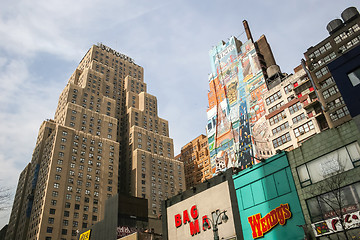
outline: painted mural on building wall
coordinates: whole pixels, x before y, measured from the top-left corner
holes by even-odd
[[[269,133],[267,123],[264,117],[265,114],[264,103],[261,96],[267,91],[265,81],[254,45],[250,40],[243,45],[233,37],[226,44],[222,43],[212,49],[210,53],[212,72],[209,77],[209,84],[210,90],[208,94],[209,106],[207,113],[208,120],[207,131],[209,142],[210,157],[212,172],[213,174],[231,167],[238,167],[244,169],[257,162],[252,156],[258,157],[258,152],[262,150],[268,149],[267,142],[263,140]]]

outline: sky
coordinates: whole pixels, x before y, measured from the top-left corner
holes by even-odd
[[[53,119],[60,93],[82,58],[91,46],[100,42],[134,59],[136,64],[144,67],[144,80],[147,84],[147,92],[157,97],[159,116],[169,121],[170,137],[174,139],[175,154],[180,153],[181,147],[201,134],[205,134],[208,84],[208,76],[210,69],[209,50],[223,40],[227,41],[231,36],[236,36],[244,42],[246,38],[242,22],[245,18],[248,22],[255,41],[265,34],[271,46],[277,63],[283,72],[292,73],[294,68],[299,65],[305,51],[328,36],[326,26],[331,20],[341,17],[341,12],[348,7],[354,6],[360,9],[359,0],[274,0],[270,1],[216,0],[110,0],[106,1],[92,0],[31,0],[13,0],[3,2],[0,9],[0,164],[0,189],[8,189],[13,196],[16,189],[19,174],[30,161],[40,125],[45,119]],[[13,199],[10,199],[6,210],[0,211],[0,228],[8,222]]]

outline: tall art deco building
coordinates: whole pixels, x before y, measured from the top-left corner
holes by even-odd
[[[143,80],[143,68],[135,63],[132,59],[102,44],[92,46],[83,58],[61,93],[54,120],[44,121],[40,128],[35,148],[30,163],[21,174],[11,215],[6,239],[26,240],[45,239],[77,239],[78,232],[82,231],[103,218],[106,199],[118,192],[148,199],[149,219],[156,219],[161,213],[161,201],[185,189],[184,168],[181,162],[174,160],[173,142],[169,135],[168,122],[157,115],[157,98],[146,92],[146,85]]]

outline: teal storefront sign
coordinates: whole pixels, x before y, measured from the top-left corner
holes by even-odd
[[[289,164],[287,158],[286,153],[283,152],[268,159],[265,162],[257,164],[250,168],[233,175],[234,184],[237,198],[244,240],[259,239],[276,239],[283,240],[292,239],[290,240],[304,239],[304,232],[301,226],[305,224],[303,215]]]

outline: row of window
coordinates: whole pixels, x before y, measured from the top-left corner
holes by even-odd
[[[272,141],[273,143],[274,148],[276,148],[292,140],[291,139],[291,138],[289,133],[287,131],[287,133],[277,138]]]
[[[310,121],[294,129],[295,138],[296,137],[297,137],[306,133],[315,128],[314,127],[314,126],[312,121]]]
[[[283,111],[279,113],[269,119],[270,125],[274,125],[275,124],[286,118],[286,115],[284,111]]]
[[[323,89],[334,83],[335,83],[333,78],[331,77],[328,78],[320,83],[321,89]]]
[[[282,100],[281,102],[277,103],[277,104],[270,108],[269,109],[269,113],[270,113],[280,108],[284,103]]]
[[[289,124],[286,120],[286,122],[273,129],[272,130],[273,135],[274,135],[288,128],[289,126]]]
[[[305,114],[303,113],[302,113],[298,115],[292,119],[293,123],[295,124],[306,118]]]
[[[351,185],[343,187],[334,191],[331,188],[331,191],[309,199],[306,202],[311,218],[311,222],[315,223],[319,221],[333,218],[339,215],[338,213],[334,213],[334,210],[339,210],[339,208],[343,208],[341,210],[343,214],[348,213],[354,212],[355,209],[359,210],[360,200],[360,183],[358,182]],[[312,224],[313,229],[316,229],[319,224]],[[346,219],[351,216],[350,214],[346,214],[346,217],[343,219]],[[350,217],[348,221],[353,221]],[[347,223],[347,219],[343,221]],[[323,222],[319,223],[323,226]],[[355,216],[357,220],[357,215],[352,215]],[[347,197],[341,197],[345,195]],[[334,223],[335,218],[332,222]],[[341,196],[339,200],[339,196]],[[327,227],[327,231],[329,231]]]
[[[297,171],[299,178],[301,186],[304,187],[309,185],[315,183],[339,173],[352,169],[360,165],[360,148],[357,142],[354,142],[324,155],[297,167]]]
[[[282,96],[280,91],[277,92],[269,97],[267,98],[266,99],[266,104],[269,105],[277,100],[281,98],[281,96]]]
[[[314,53],[309,54],[309,58],[312,59],[313,59],[319,56],[332,48],[331,44],[328,41],[327,43],[323,45],[313,52]]]
[[[314,70],[324,65],[328,62],[335,58],[336,56],[337,55],[333,52],[332,52],[323,58],[313,63],[312,63]]]
[[[340,49],[343,53],[344,52],[351,48],[359,43],[360,37],[360,36],[358,37],[357,37],[353,39],[345,44],[339,47],[339,51]]]
[[[342,97],[340,97],[336,99],[328,103],[327,104],[327,108],[328,106],[329,110],[332,110],[337,107],[344,105],[345,103]]]
[[[330,112],[330,117],[332,121],[336,121],[350,114],[348,110],[347,106],[343,106],[343,107],[331,113]]]
[[[326,99],[333,95],[334,95],[339,92],[338,87],[335,85],[333,86],[328,89],[327,89],[322,92],[324,99]]]
[[[302,108],[302,104],[299,102],[296,103],[289,107],[290,114],[292,114],[296,112]]]
[[[290,84],[288,84],[288,85],[284,87],[285,94],[286,94],[290,93],[293,88],[294,87]]]
[[[356,24],[354,25],[347,30],[334,37],[334,40],[336,44],[338,44],[342,41],[346,39],[347,37],[352,35],[355,32],[359,31],[360,29],[358,25],[359,24]]]
[[[315,71],[315,76],[319,79],[323,76],[327,74],[329,71],[327,67],[326,66],[322,68],[316,72]]]

